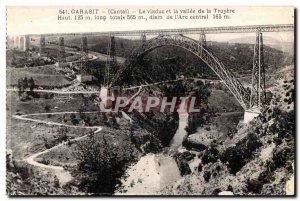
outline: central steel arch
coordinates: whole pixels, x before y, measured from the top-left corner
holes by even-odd
[[[197,41],[188,37],[178,34],[180,35],[160,35],[154,38],[148,40],[139,47],[133,51],[125,63],[125,67],[120,70],[114,77],[110,85],[110,86],[114,86],[120,84],[122,77],[126,75],[126,73],[130,73],[130,69],[134,68],[141,58],[149,52],[153,50],[162,46],[174,46],[182,48],[192,53],[199,58],[209,66],[224,83],[240,104],[244,109],[244,110],[249,109],[250,103],[250,94],[243,86],[234,76],[232,72],[227,68],[213,54],[206,49]]]

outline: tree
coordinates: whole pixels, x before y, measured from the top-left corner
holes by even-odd
[[[17,86],[18,90],[18,96],[21,96],[23,92],[24,92],[22,83],[20,79],[19,78]]]
[[[71,119],[72,124],[75,125],[79,123],[78,119],[77,119],[75,114],[73,112],[70,117]]]
[[[26,76],[24,79],[23,77],[22,85],[25,90],[28,88],[28,80]]]
[[[72,172],[78,179],[79,183],[79,189],[83,190],[89,193],[99,194],[103,195],[104,194],[110,195],[114,193],[117,182],[118,184],[118,179],[122,176],[124,171],[124,167],[130,160],[129,156],[125,156],[124,152],[126,152],[120,148],[121,147],[110,145],[107,139],[103,134],[102,139],[96,139],[96,135],[91,135],[84,141],[80,141],[76,143],[77,148],[74,154],[76,158],[79,162],[75,168],[73,168]]]
[[[35,85],[35,83],[32,77],[28,80],[28,85],[30,89],[31,93],[36,86]]]
[[[50,112],[51,111],[51,107],[48,105],[47,104],[44,108],[46,112]]]
[[[63,128],[58,128],[58,139],[61,141],[67,141],[68,137],[67,134],[69,130],[67,127],[61,127]]]

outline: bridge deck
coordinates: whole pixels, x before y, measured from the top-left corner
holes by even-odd
[[[238,26],[215,27],[190,28],[172,29],[143,30],[123,31],[100,32],[92,32],[70,33],[66,33],[40,34],[34,34],[28,35],[32,37],[35,36],[43,36],[47,37],[54,36],[83,36],[81,35],[88,36],[106,36],[110,35],[117,36],[139,36],[142,34],[150,35],[167,34],[179,34],[177,33],[184,34],[198,34],[202,32],[207,34],[224,33],[246,33],[257,32],[259,29],[263,32],[279,32],[294,31],[294,24],[276,24],[272,25],[260,25]]]

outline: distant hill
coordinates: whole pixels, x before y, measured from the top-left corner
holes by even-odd
[[[131,40],[123,38],[115,37],[116,53],[117,56],[125,57],[129,55],[133,49],[135,49],[139,44],[139,40]],[[102,53],[106,54],[107,53],[108,43],[110,39],[109,36],[89,36],[87,41],[88,43],[88,49],[92,50],[93,51]],[[79,37],[65,37],[65,44],[66,44],[70,46],[75,46],[80,47],[81,43],[81,38]]]
[[[202,61],[193,54],[188,52],[181,48],[170,46],[163,46],[152,51],[145,55],[144,59],[139,64],[142,68],[135,69],[139,72],[128,72],[129,76],[127,80],[133,81],[138,78],[148,82],[161,80],[174,79],[179,76],[208,78],[211,79],[217,79],[216,74]],[[244,37],[224,42],[214,42],[208,41],[207,46],[208,50],[212,52],[225,66],[235,73],[238,77],[251,74],[253,66],[253,45],[254,41],[253,37]],[[267,72],[274,72],[286,66],[293,64],[294,59],[293,54],[290,54],[282,50],[285,45],[287,50],[290,44],[281,44],[280,41],[270,37],[265,37],[264,42],[265,46],[264,51],[264,62],[266,65]],[[127,57],[130,55],[133,50],[139,46],[140,42],[139,40],[128,40],[130,39],[115,37],[116,49],[116,56]],[[90,36],[88,39],[88,46],[89,50],[106,54],[107,52],[109,36]],[[81,38],[69,36],[70,37],[65,37],[65,44],[68,46],[74,46],[79,48],[81,43]]]
[[[125,78],[126,82],[135,82],[134,80],[138,77],[137,83],[142,81],[151,82],[172,79],[176,79],[177,76],[194,77],[198,77],[210,79],[218,79],[215,73],[202,61],[193,54],[184,50],[182,48],[170,46],[163,46],[152,51],[145,55],[144,59],[140,61],[139,68],[133,68],[126,74],[130,77]],[[209,42],[207,45],[208,50],[215,56],[229,69],[238,77],[251,75],[253,66],[253,55],[254,47],[252,44],[248,44]],[[281,69],[286,66],[293,64],[293,56],[290,56],[289,54],[275,48],[269,46],[265,46],[264,51],[264,61],[267,73],[273,73]]]
[[[264,35],[263,40],[264,45],[269,46],[273,48],[277,49],[290,54],[291,55],[295,54],[294,53],[294,43],[290,42],[282,42],[278,40],[268,36],[265,36]],[[237,43],[242,44],[240,43],[249,44],[254,44],[255,42],[255,38],[253,37],[248,36],[246,37],[242,37],[234,39],[228,41],[228,43]]]

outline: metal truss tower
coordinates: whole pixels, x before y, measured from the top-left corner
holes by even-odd
[[[110,38],[110,54],[109,52],[110,58],[110,60],[113,64],[115,61],[115,49],[116,51],[115,46],[115,38],[116,37],[112,36]]]
[[[61,67],[61,64],[65,62],[65,52],[64,39],[63,37],[59,37],[58,46],[58,55],[57,59],[58,61],[58,66]]]
[[[206,41],[206,36],[204,32],[202,31],[200,34],[199,38],[199,42],[200,46],[204,47],[205,48],[206,48],[206,44],[207,46]]]
[[[253,69],[252,74],[252,84],[250,102],[250,108],[256,108],[261,109],[262,105],[266,103],[265,82],[265,69],[263,53],[263,40],[262,33],[259,29],[256,34],[256,43],[254,47]]]
[[[115,38],[114,36],[110,36],[108,41],[107,54],[106,64],[104,80],[104,84],[107,86],[109,85],[110,79],[110,75],[111,67],[114,66],[115,62],[116,62],[115,59]]]
[[[26,51],[30,49],[30,36],[29,35],[25,35],[24,38],[24,51]]]
[[[142,45],[144,45],[146,42],[146,35],[144,32],[141,36],[140,43]]]
[[[45,53],[45,38],[46,37],[42,36],[40,38],[40,54]]]
[[[87,37],[85,36],[84,35],[81,39],[81,44],[80,61],[80,70],[79,74],[83,75],[86,74],[87,67],[88,55],[88,50]]]

